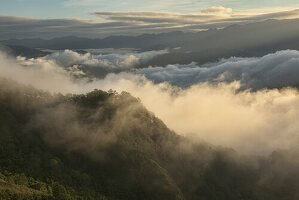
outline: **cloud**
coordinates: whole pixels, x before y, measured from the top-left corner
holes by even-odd
[[[227,8],[220,6],[212,6],[214,7],[209,7],[205,9],[203,9],[202,8],[201,13],[208,14],[227,14],[232,13],[233,10],[231,8]]]
[[[158,12],[95,12],[94,15],[109,20],[115,21],[130,22],[134,21],[148,23],[165,23],[165,22],[173,24],[174,23],[178,25],[189,25],[201,23],[202,24],[212,22],[217,24],[218,23],[228,22],[235,23],[245,22],[257,20],[276,19],[282,19],[299,18],[299,10],[292,10],[272,12],[267,11],[267,12],[260,10],[255,13],[253,12],[242,12],[238,11],[234,12],[231,8],[220,7],[210,7],[202,10],[198,13],[182,14],[184,13]]]
[[[33,59],[27,60],[23,58],[18,58],[18,61],[8,57],[2,53],[0,55],[1,64],[0,65],[1,77],[12,79],[24,84],[28,85],[29,84],[37,87],[37,88],[52,92],[59,92],[66,93],[69,91],[77,91],[80,87],[80,82],[78,79],[77,84],[74,84],[74,81],[70,73],[63,68],[52,61],[48,61],[43,59]]]
[[[113,22],[109,22],[97,23],[90,20],[66,19],[39,19],[22,17],[6,16],[0,16],[0,24],[1,30],[0,37],[1,39],[18,38],[47,38],[60,37],[72,35],[90,37],[101,37],[109,35],[113,30],[122,28],[126,29],[126,27],[135,26],[135,23]]]
[[[0,25],[1,29],[0,36],[1,40],[12,38],[31,38],[38,37],[47,38],[60,37],[72,35],[85,37],[98,38],[106,37],[112,35],[136,35],[146,33],[155,33],[171,31],[192,31],[200,29],[221,28],[234,24],[242,24],[250,22],[259,21],[270,19],[291,19],[299,17],[299,10],[287,10],[283,9],[272,11],[265,11],[261,10],[255,11],[233,11],[229,8],[221,7],[212,7],[201,10],[197,13],[157,12],[94,12],[93,15],[98,17],[98,20],[59,19],[38,19],[21,17],[7,16],[0,16]]]
[[[155,83],[161,83],[165,82],[174,86],[183,88],[187,88],[193,85],[207,82],[211,84],[240,82],[240,89],[244,90],[248,89],[253,90],[257,90],[269,88],[299,87],[299,82],[296,75],[299,73],[298,63],[299,65],[299,51],[291,50],[280,51],[260,57],[242,58],[233,57],[228,59],[223,59],[218,62],[199,65],[195,63],[191,63],[187,65],[168,65],[165,67],[145,67],[147,62],[157,56],[168,53],[167,50],[142,52],[140,53],[134,52],[118,54],[114,53],[101,54],[97,51],[96,54],[88,53],[79,53],[69,50],[66,50],[53,53],[47,56],[36,59],[28,59],[18,56],[17,61],[20,65],[30,67],[42,66],[46,69],[65,70],[76,76],[87,75],[92,77],[103,78],[110,73],[116,73],[127,72],[139,75],[144,76],[149,80]]]
[[[217,15],[203,14],[181,14],[177,13],[155,12],[97,12],[93,14],[95,15],[109,20],[118,21],[124,21],[129,22],[136,21],[134,22],[153,23],[166,23],[179,24],[183,23],[190,24],[195,23],[202,22],[219,18]]]
[[[53,92],[60,92],[65,93],[70,92],[74,92],[78,93],[86,91],[79,88],[91,79],[88,78],[82,78],[82,80],[75,79],[76,77],[86,77],[86,72],[93,76],[104,77],[109,73],[115,72],[127,71],[132,68],[137,67],[141,64],[158,55],[167,53],[167,50],[143,52],[144,53],[131,53],[122,55],[120,54],[101,54],[95,55],[88,53],[84,54],[80,54],[70,50],[67,50],[56,52],[45,57],[34,59],[27,59],[23,57],[11,58],[2,53],[0,55],[0,59],[2,62],[0,66],[1,77],[11,78],[25,84],[31,84],[41,89]],[[88,89],[92,90],[94,89],[90,88]]]
[[[14,60],[1,55],[0,70],[1,77],[10,78],[25,84],[30,84],[37,88],[53,92],[72,93],[83,93],[97,89],[107,90],[112,89],[119,91],[128,91],[134,96],[140,98],[144,106],[165,122],[168,127],[185,136],[207,141],[217,145],[232,147],[242,152],[249,153],[268,153],[277,148],[288,148],[297,146],[298,142],[299,125],[296,120],[299,116],[299,95],[297,89],[273,89],[253,91],[239,90],[242,85],[242,81],[222,82],[213,83],[206,81],[194,84],[190,87],[183,89],[164,83],[157,84],[144,77],[143,75],[130,72],[125,72],[117,74],[109,74],[103,79],[74,79],[69,71],[52,60],[36,59],[24,59]],[[285,83],[293,78],[281,76],[272,76],[273,74],[296,73],[297,51],[285,51],[269,55],[262,58],[233,59],[220,61],[216,72],[225,67],[231,70],[236,70],[236,74],[242,74],[242,70],[246,69],[255,74],[252,78],[270,74],[273,82],[281,81]],[[216,67],[208,64],[204,70],[209,71]]]
[[[80,109],[74,104],[69,101],[68,102],[56,100],[57,96],[49,96],[48,101],[57,103],[53,104],[44,102],[40,105],[36,104],[31,105],[39,112],[35,112],[28,120],[29,122],[27,127],[34,131],[40,132],[45,141],[52,146],[64,149],[71,152],[75,152],[86,155],[96,160],[103,159],[105,156],[104,149],[117,142],[117,136],[132,133],[132,131],[145,132],[143,127],[148,127],[149,121],[144,121],[139,118],[141,112],[144,112],[145,108],[140,104],[138,100],[134,99],[126,93],[122,93],[122,94],[103,96],[101,106],[93,105],[92,109],[87,106],[81,106]],[[18,103],[19,99],[13,99],[13,103],[24,107],[28,106],[25,102]],[[24,95],[24,91],[20,89],[16,91],[12,90],[12,94],[20,92]],[[156,120],[152,114],[148,114],[147,117],[149,117],[153,120]],[[96,90],[91,95],[100,95]],[[87,96],[83,95],[79,98],[84,98]]]
[[[216,63],[211,63],[200,66],[196,65],[196,63],[192,63],[188,65],[169,65],[165,67],[151,67],[137,70],[137,73],[144,74],[149,79],[157,83],[166,82],[182,87],[188,87],[198,83],[206,82],[215,83],[225,82],[230,83],[236,81],[240,81],[241,87],[243,89],[251,89],[256,90],[264,88],[273,88],[294,87],[299,86],[299,81],[297,77],[299,73],[299,52],[294,50],[284,50],[258,58],[235,58],[223,59]]]
[[[237,81],[240,83],[240,90],[254,90],[290,87],[299,87],[299,82],[296,75],[299,73],[298,63],[299,65],[299,51],[291,50],[280,51],[260,57],[240,58],[233,57],[227,59],[223,59],[217,62],[200,65],[193,63],[186,65],[168,65],[165,67],[155,67],[147,66],[147,62],[159,55],[167,54],[168,50],[142,52],[116,53],[111,52],[106,54],[102,54],[96,51],[96,54],[88,53],[79,53],[69,50],[65,50],[52,53],[47,56],[36,59],[28,59],[21,57],[17,57],[17,62],[22,66],[26,66],[29,68],[43,68],[49,70],[55,69],[57,71],[61,71],[65,70],[75,77],[89,77],[103,78],[110,73],[118,73],[125,72],[143,76],[157,84],[166,82],[176,87],[187,88],[193,85],[207,82],[211,84],[226,83],[231,83]]]
[[[143,63],[148,61],[156,56],[161,55],[168,53],[168,51],[166,50],[152,51],[137,53],[117,54],[113,53],[107,54],[92,54],[90,53],[80,54],[71,50],[66,50],[62,51],[56,52],[45,57],[44,59],[54,61],[60,65],[64,66],[81,65],[101,68],[110,69],[123,69],[123,70],[127,69],[134,68]]]
[[[124,71],[129,71],[133,69],[137,68],[146,63],[153,58],[159,55],[167,54],[168,52],[167,50],[163,50],[143,52],[137,53],[138,52],[133,52],[122,54],[117,54],[112,52],[105,54],[98,54],[86,53],[82,54],[69,50],[61,51],[55,52],[47,56],[40,58],[46,62],[53,62],[60,66],[66,67],[74,75],[81,76],[86,74],[100,78],[104,77],[110,73],[118,73]],[[40,60],[30,59],[29,61],[34,62]],[[24,57],[23,61],[26,60]],[[20,56],[19,59],[22,59]]]
[[[266,154],[276,149],[285,149],[296,147],[298,140],[298,134],[299,126],[296,119],[299,114],[298,104],[299,100],[298,92],[294,89],[274,90],[265,90],[254,92],[245,91],[241,92],[236,91],[240,88],[238,83],[210,85],[209,83],[203,83],[194,85],[190,88],[182,90],[165,84],[155,84],[141,77],[130,74],[120,74],[116,75],[110,75],[100,82],[93,82],[95,88],[97,86],[105,90],[112,88],[118,91],[128,91],[134,96],[140,98],[142,103],[169,127],[178,133],[196,140],[203,140],[211,143],[217,145],[234,148],[243,153]]]

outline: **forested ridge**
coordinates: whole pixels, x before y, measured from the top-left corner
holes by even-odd
[[[218,147],[202,142],[193,142],[168,129],[162,121],[157,118],[143,106],[139,100],[124,92],[119,94],[113,91],[106,92],[97,90],[81,95],[72,95],[52,94],[5,79],[0,79],[0,199],[68,199],[147,200],[162,199],[189,200],[251,200],[278,199],[292,200],[298,199],[299,173],[299,165],[295,150],[289,151],[277,150],[269,156],[248,156],[240,155],[233,149]]]

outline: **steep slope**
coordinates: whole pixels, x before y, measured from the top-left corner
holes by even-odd
[[[100,91],[95,91],[85,95],[55,96],[27,87],[23,87],[9,81],[1,80],[0,97],[1,122],[0,126],[1,140],[0,163],[1,169],[15,173],[23,173],[45,181],[51,185],[54,181],[68,188],[70,196],[89,197],[94,200],[103,193],[109,196],[122,199],[139,199],[145,197],[149,199],[183,199],[181,192],[165,169],[156,162],[157,153],[166,137],[175,137],[173,133],[167,129],[165,125],[144,109],[138,100],[125,93],[119,95],[114,93],[107,93]]]
[[[42,182],[40,182],[28,177],[23,174],[13,174],[6,172],[4,174],[0,173],[0,199],[26,199],[30,200],[32,199],[39,200],[54,199],[52,198],[51,197],[53,192],[52,188],[48,185]],[[54,193],[56,192],[54,187]]]
[[[51,94],[4,79],[0,79],[0,191],[6,191],[0,194],[0,199],[91,199],[132,200],[136,199],[155,200],[182,200],[232,200],[247,199],[296,200],[299,196],[297,189],[299,185],[299,162],[296,156],[298,151],[276,151],[269,157],[240,156],[234,150],[216,147],[203,143],[194,143],[187,139],[177,135],[166,127],[163,122],[158,119],[143,107],[139,100],[126,93],[105,92],[97,90],[83,95],[71,95]]]

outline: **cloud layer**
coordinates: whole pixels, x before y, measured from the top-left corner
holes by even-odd
[[[199,66],[194,63],[187,65],[169,65],[165,67],[151,67],[138,70],[138,73],[143,74],[149,79],[157,83],[166,82],[182,87],[188,87],[198,83],[207,82],[219,83],[220,82],[229,82],[240,81],[241,85],[241,89],[251,89],[256,90],[264,88],[273,88],[294,87],[299,86],[299,81],[297,77],[299,73],[299,52],[292,50],[284,50],[286,51],[281,51],[258,58],[235,58],[223,59],[216,63],[212,63]]]
[[[82,54],[75,52],[71,50],[63,50],[65,51],[60,51],[49,55],[44,58],[46,60],[51,60],[62,66],[82,65],[86,66],[102,68],[109,69],[120,69],[124,70],[136,67],[148,61],[156,56],[161,55],[168,53],[168,50],[152,51],[137,53],[117,54],[113,53],[107,54],[94,54],[88,53]]]
[[[89,79],[85,78],[77,79],[66,68],[56,61],[43,58],[27,60],[23,59],[14,60],[1,55],[0,73],[2,77],[10,78],[25,84],[29,84],[41,89],[53,92],[74,93],[83,93],[94,89],[126,91],[139,98],[146,107],[165,122],[168,127],[185,136],[207,141],[217,145],[232,147],[247,153],[267,153],[275,149],[296,147],[299,141],[299,125],[296,120],[299,116],[299,95],[296,89],[276,89],[252,91],[239,91],[240,87],[244,84],[244,80],[232,81],[238,78],[231,79],[229,83],[225,82],[211,82],[209,78],[184,89],[172,86],[167,83],[156,84],[140,74],[129,72],[108,75],[103,79]],[[236,77],[242,77],[244,73],[249,71],[253,74],[252,81],[246,79],[248,83],[256,82],[253,77],[262,77],[268,75],[268,83],[272,82],[283,83],[287,86],[287,81],[291,81],[292,77],[287,79],[283,76],[277,75],[297,74],[298,52],[294,51],[284,51],[268,55],[262,58],[251,58],[241,59],[233,58],[219,62],[213,66],[209,63],[204,69],[207,77],[221,77],[221,73],[228,74],[221,68],[225,68]],[[218,75],[209,76],[214,73]],[[186,79],[191,78],[186,75]]]
[[[98,53],[79,53],[69,50],[64,50],[53,53],[45,57],[37,59],[27,59],[18,57],[19,63],[23,65],[30,65],[42,63],[53,63],[75,73],[83,75],[87,75],[99,78],[103,78],[110,73],[115,73],[128,72],[144,76],[155,83],[161,83],[165,82],[178,87],[187,88],[193,85],[206,82],[215,84],[220,83],[231,83],[236,81],[240,82],[240,89],[247,89],[256,90],[268,88],[274,88],[295,87],[299,86],[299,82],[297,75],[299,72],[299,51],[289,50],[279,51],[275,53],[266,55],[262,57],[240,58],[233,57],[228,59],[223,59],[215,63],[211,63],[200,65],[193,63],[186,65],[169,65],[165,67],[146,67],[147,62],[159,55],[167,54],[168,50],[152,51],[138,53],[134,52],[121,54],[112,52],[104,54]]]
[[[111,53],[85,53],[81,54],[70,50],[65,50],[63,51],[58,51],[51,54],[42,58],[36,59],[28,59],[20,57],[17,58],[20,64],[24,65],[31,65],[35,63],[46,62],[52,62],[59,66],[64,67],[75,75],[87,75],[100,78],[104,77],[110,73],[118,73],[126,71],[131,71],[146,63],[153,58],[159,55],[167,54],[169,52],[167,50],[163,50],[143,52],[137,53],[139,52],[122,53],[124,54],[109,52]],[[96,51],[95,49],[90,51]]]
[[[242,24],[250,22],[271,19],[290,19],[299,17],[299,10],[288,10],[282,9],[275,11],[266,11],[260,10],[256,12],[248,11],[233,11],[231,8],[219,7],[212,7],[204,9],[196,13],[192,13],[160,12],[95,12],[92,14],[100,19],[98,20],[59,19],[39,19],[23,17],[7,16],[0,16],[0,25],[1,29],[0,36],[1,40],[12,38],[32,38],[36,37],[49,38],[67,36],[71,35],[96,38],[101,37],[106,37],[112,35],[136,35],[146,33],[155,33],[180,30],[183,31],[191,31],[212,28],[221,28],[233,24]]]

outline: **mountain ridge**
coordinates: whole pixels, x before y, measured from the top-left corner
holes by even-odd
[[[25,188],[29,191],[38,191],[31,199],[78,199],[129,200],[140,199],[191,200],[206,199],[213,200],[266,199],[279,200],[283,199],[294,200],[298,197],[297,190],[299,173],[298,169],[299,163],[293,163],[296,153],[280,151],[273,152],[269,157],[241,156],[234,149],[213,146],[206,143],[199,143],[183,137],[168,129],[165,124],[145,108],[138,99],[125,92],[119,94],[113,91],[107,92],[95,90],[86,94],[74,95],[53,94],[22,85],[8,79],[0,79],[0,179],[4,180],[5,187],[9,188],[0,198],[11,199],[27,199],[29,193],[20,194],[14,188],[18,187]],[[285,193],[285,183],[292,183],[288,189],[289,193]]]
[[[220,58],[226,58],[235,56],[244,57],[261,56],[278,51],[288,49],[299,50],[298,35],[296,34],[299,30],[299,19],[290,19],[288,20],[269,20],[239,25],[234,25],[221,29],[211,29],[206,31],[196,32],[182,32],[180,31],[156,34],[145,34],[137,36],[112,36],[101,39],[92,39],[72,36],[60,38],[47,39],[14,39],[0,42],[7,45],[17,45],[26,46],[32,48],[39,48],[60,50],[69,49],[107,48],[134,48],[140,51],[145,51],[167,49],[171,51],[167,54],[158,56],[145,64],[147,66],[151,65],[155,66],[159,65],[164,66],[168,64],[187,64],[193,61],[201,64],[216,61]]]

